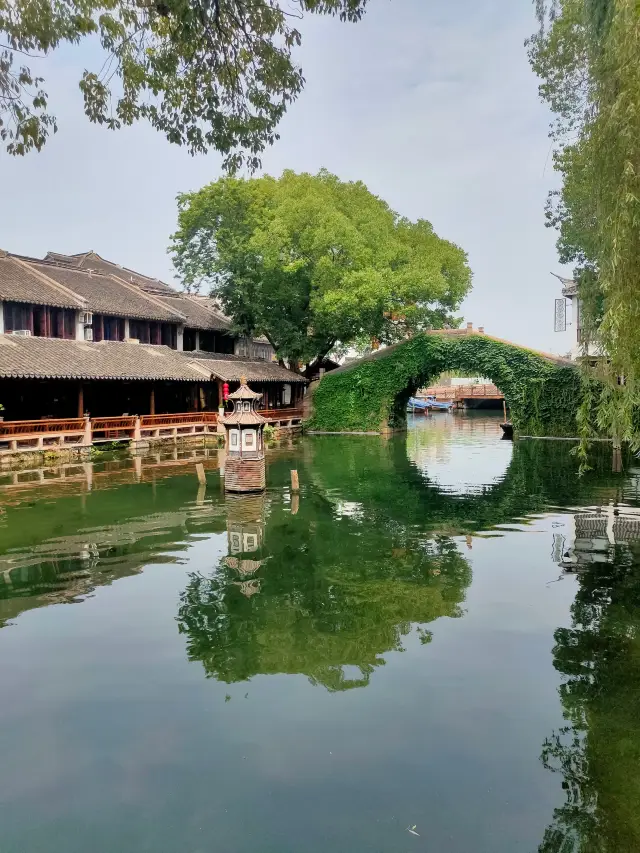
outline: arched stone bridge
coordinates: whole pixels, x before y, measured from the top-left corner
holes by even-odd
[[[548,354],[528,349],[469,328],[460,330],[445,330],[421,334],[326,374],[313,392],[312,413],[308,426],[314,430],[337,432],[373,431],[382,433],[405,426],[407,400],[420,388],[434,380],[444,371],[457,370],[487,377],[503,392],[516,432],[527,435],[572,436],[577,435],[576,416],[581,396],[580,374],[574,362]]]

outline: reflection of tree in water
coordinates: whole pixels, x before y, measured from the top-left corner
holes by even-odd
[[[228,511],[229,551],[212,577],[193,575],[181,598],[178,620],[181,632],[186,633],[189,658],[201,661],[208,675],[231,683],[261,673],[301,673],[332,690],[365,685],[387,651],[400,650],[412,624],[420,624],[420,640],[427,644],[431,638],[427,625],[442,616],[458,616],[471,575],[469,565],[449,536],[484,529],[543,510],[551,504],[586,502],[614,495],[617,481],[603,470],[578,481],[577,464],[561,442],[525,442],[515,445],[512,460],[503,480],[482,492],[462,497],[443,493],[408,461],[405,439],[388,441],[331,438],[308,441],[296,461],[305,489],[296,515],[278,503],[261,515],[263,531],[259,553],[234,553],[230,537],[237,524],[237,509]],[[276,489],[287,486],[291,464],[285,459],[269,461],[269,484]],[[238,573],[237,561],[261,560],[261,566],[245,578]],[[345,674],[346,666],[358,668],[360,674],[352,679]]]
[[[189,659],[201,661],[208,675],[230,683],[264,673],[301,673],[332,691],[367,685],[375,667],[384,664],[383,653],[401,650],[413,623],[426,624],[442,616],[460,616],[465,587],[470,583],[470,568],[451,539],[417,540],[405,529],[366,516],[337,518],[332,504],[319,495],[310,493],[303,498],[296,516],[277,505],[265,522],[260,556],[262,563],[252,576],[260,593],[247,595],[238,576],[237,561],[253,558],[252,553],[223,557],[214,576],[193,575],[181,598],[178,619],[180,631],[186,634]],[[345,667],[356,667],[360,674],[353,678],[345,675]],[[237,521],[232,517],[227,527],[237,532]],[[423,642],[430,636],[424,631]]]
[[[563,775],[566,803],[555,811],[553,824],[547,829],[539,853],[637,853],[640,845],[640,559],[627,545],[615,545],[610,562],[587,564],[579,579],[579,586],[572,612],[572,628],[559,628],[555,633],[554,664],[566,678],[560,690],[568,725],[544,742],[542,760],[547,768]]]

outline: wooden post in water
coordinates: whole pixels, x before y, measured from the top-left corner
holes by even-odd
[[[614,436],[613,443],[612,470],[613,473],[621,473],[622,469],[622,463],[621,444],[620,439],[616,436]]]
[[[503,405],[504,421],[506,424],[507,420],[507,412],[506,401],[503,397]]]
[[[299,481],[298,474],[297,470],[291,469],[291,488],[292,492],[299,492]]]
[[[206,477],[204,467],[202,463],[196,463],[196,471],[199,483],[202,485],[206,485]]]

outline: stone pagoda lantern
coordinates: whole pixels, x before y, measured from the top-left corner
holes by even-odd
[[[239,389],[229,395],[228,400],[233,403],[233,411],[225,415],[221,420],[225,433],[226,458],[225,467],[225,491],[236,492],[257,492],[265,490],[265,464],[263,432],[266,421],[255,409],[257,401],[263,396],[251,390],[246,383],[246,379],[242,376]]]

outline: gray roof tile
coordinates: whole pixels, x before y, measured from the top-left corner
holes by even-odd
[[[56,286],[53,282],[49,283],[41,276],[37,275],[29,266],[18,258],[8,255],[0,258],[0,299],[8,301],[23,302],[56,307],[77,308],[83,307],[82,299]]]
[[[270,382],[307,383],[305,377],[295,373],[275,363],[262,360],[248,360],[237,357],[223,356],[215,354],[198,354],[194,360],[195,353],[180,353],[181,357],[190,359],[200,372],[207,371],[216,378],[228,382],[239,382],[243,375],[248,382]]]
[[[29,260],[29,266],[35,271],[73,291],[86,302],[87,309],[96,313],[141,319],[158,320],[177,323],[182,322],[182,316],[178,308],[171,309],[167,307],[157,298],[140,291],[135,285],[126,284],[113,276],[99,273],[93,273],[53,262]]]
[[[226,381],[238,381],[242,375],[250,382],[305,382],[304,378],[285,369],[276,364],[259,361],[237,359],[232,357],[212,359],[194,358],[194,354],[175,351],[167,347],[115,342],[90,343],[79,341],[34,337],[23,338],[0,335],[0,378],[28,378],[156,380],[203,382],[213,377]]]

